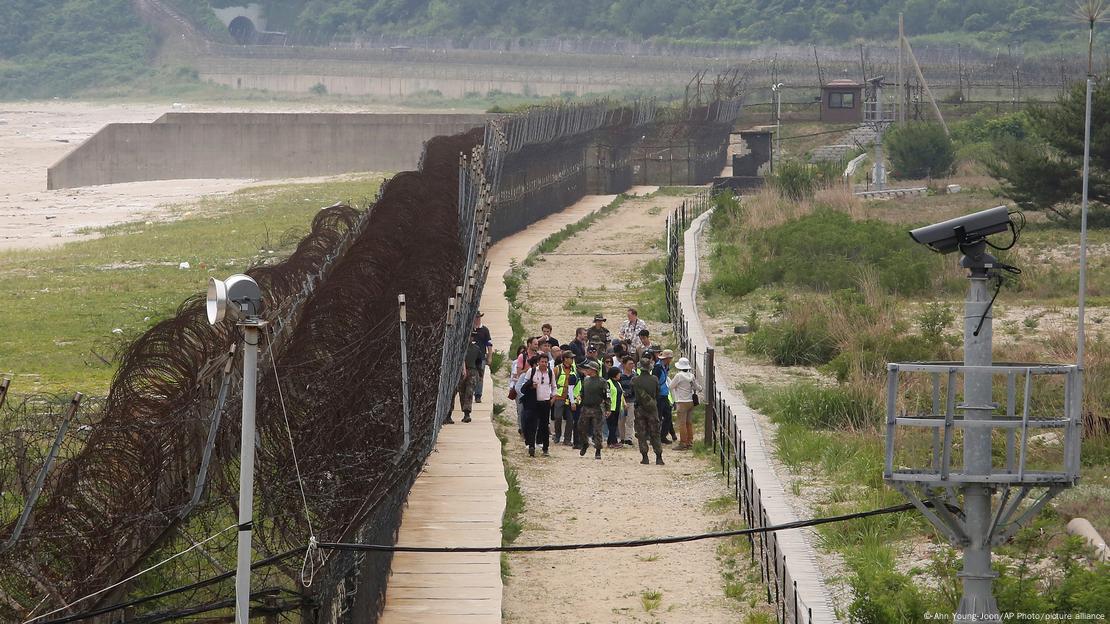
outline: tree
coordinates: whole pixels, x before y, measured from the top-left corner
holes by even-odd
[[[895,128],[886,134],[883,143],[891,161],[894,176],[903,179],[914,179],[944,177],[952,173],[956,159],[955,147],[940,125],[933,123],[910,123]]]
[[[1000,146],[997,161],[990,166],[990,174],[1002,181],[1002,191],[1024,209],[1045,211],[1052,218],[1069,222],[1075,215],[1081,195],[1085,104],[1085,83],[1077,83],[1051,107],[1038,107],[1029,111],[1030,135],[1025,141],[1007,141]],[[1098,80],[1092,95],[1092,117],[1089,194],[1093,223],[1110,225],[1106,218],[1110,207],[1110,82]]]

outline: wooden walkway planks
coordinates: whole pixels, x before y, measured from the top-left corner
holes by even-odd
[[[500,446],[492,422],[492,404],[503,401],[508,388],[492,387],[490,374],[485,379],[483,403],[474,403],[473,423],[463,424],[456,408],[455,423],[441,429],[435,451],[429,456],[408,497],[397,542],[403,545],[453,546],[500,545],[506,488]],[[386,624],[492,624],[501,621],[502,585],[498,553],[395,553],[380,623]],[[490,269],[481,307],[496,349],[508,351],[511,337],[503,279],[513,261],[519,262],[546,237],[611,203],[617,196],[591,196],[495,244],[489,252]],[[635,187],[630,193],[651,193],[656,187]]]

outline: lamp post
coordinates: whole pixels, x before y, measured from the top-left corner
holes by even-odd
[[[1093,47],[1095,24],[1103,19],[1106,7],[1102,0],[1088,0],[1085,4],[1080,5],[1077,10],[1078,16],[1087,23],[1089,29],[1088,62],[1085,97],[1084,150],[1082,180],[1079,286],[1077,318],[1077,364],[1081,371],[1084,367],[1085,351],[1085,314],[1087,271],[1087,236],[1090,144],[1092,109],[1093,73]]]
[[[235,319],[237,326],[242,327],[244,345],[243,356],[242,420],[241,433],[237,558],[235,582],[237,624],[249,624],[250,586],[253,522],[253,489],[255,446],[255,428],[258,348],[262,329],[267,323],[258,316],[261,310],[261,292],[256,282],[247,275],[233,275],[223,282],[210,277],[207,298],[207,314],[210,324],[215,325],[227,319]]]
[[[771,88],[776,101],[776,148],[777,156],[781,159],[781,90],[785,83],[773,83]],[[776,158],[772,158],[772,168],[773,168]]]

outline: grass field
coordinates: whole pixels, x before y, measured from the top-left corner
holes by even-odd
[[[172,314],[183,300],[205,289],[208,276],[224,277],[287,255],[306,232],[318,209],[342,200],[365,205],[375,196],[381,179],[377,175],[311,184],[295,184],[252,187],[229,195],[174,207],[170,221],[128,223],[103,229],[99,238],[66,244],[54,249],[0,252],[0,300],[4,300],[0,339],[0,376],[11,375],[13,392],[76,391],[92,394],[105,394],[116,368],[115,355],[123,346],[158,321]],[[178,268],[181,262],[189,262],[190,269]]]
[[[749,403],[775,423],[775,455],[793,474],[792,492],[820,516],[867,510],[903,502],[902,496],[883,483],[883,375],[885,362],[962,358],[959,311],[967,284],[954,256],[937,257],[909,243],[905,229],[1006,203],[986,179],[957,179],[969,192],[954,195],[936,194],[899,200],[863,202],[843,192],[823,191],[810,201],[786,202],[770,191],[748,198],[740,205],[719,207],[711,222],[710,282],[702,287],[703,311],[726,326],[746,323],[754,332],[728,341],[722,354],[759,371],[777,365],[777,373],[743,385]],[[1110,486],[1110,438],[1103,425],[1090,427],[1083,441],[1082,483],[1051,502],[1012,542],[995,549],[996,593],[1003,612],[1103,612],[1110,607],[1110,566],[1092,561],[1088,547],[1064,529],[1070,518],[1085,517],[1106,535]],[[917,622],[924,611],[952,611],[959,596],[959,557],[918,514],[899,514],[828,525],[818,530],[823,547],[842,555],[845,567],[839,587],[852,596],[840,605],[844,619],[854,622]],[[1074,358],[1074,339],[1078,232],[1033,214],[1016,247],[1001,258],[1024,269],[1000,294],[995,310],[995,356],[1000,360],[1066,362]],[[1106,250],[1110,231],[1095,228],[1090,234],[1088,365],[1084,408],[1100,421],[1110,418],[1104,375],[1110,351],[1103,322],[1110,293]]]

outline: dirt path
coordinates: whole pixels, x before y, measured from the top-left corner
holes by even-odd
[[[499,426],[509,440],[506,460],[518,473],[526,507],[522,517],[524,528],[517,544],[585,542],[695,533],[716,529],[739,519],[731,505],[713,506],[709,502],[731,494],[708,462],[684,452],[663,451],[667,466],[642,466],[636,449],[604,450],[601,462],[564,446],[553,446],[551,458],[529,458],[513,427]],[[634,549],[575,551],[510,556],[511,575],[506,584],[503,604],[504,622],[553,623],[647,622],[702,623],[739,621],[747,605],[726,596],[717,541]],[[608,315],[610,330],[616,330],[630,301],[635,301],[642,281],[642,265],[662,252],[651,244],[658,241],[668,212],[683,200],[674,196],[629,200],[532,266],[521,292],[525,327],[534,333],[543,322],[553,323],[555,337],[569,342],[576,326],[586,326],[596,310]],[[665,323],[648,320],[652,333],[662,333]]]

